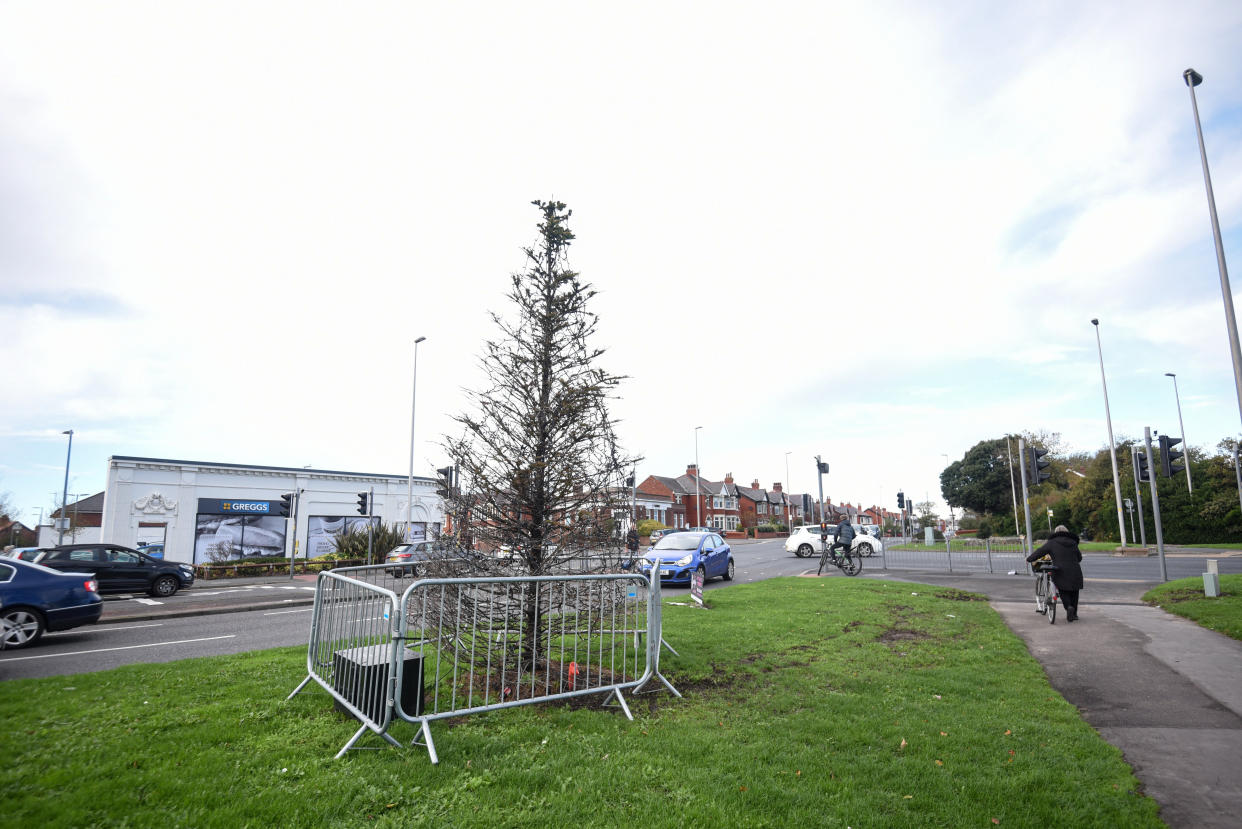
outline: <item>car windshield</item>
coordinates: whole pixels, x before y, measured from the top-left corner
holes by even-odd
[[[698,548],[702,535],[698,533],[678,533],[662,537],[655,545],[653,549],[658,550],[674,550],[681,551],[694,550]]]

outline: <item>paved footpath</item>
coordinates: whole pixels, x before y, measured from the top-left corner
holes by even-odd
[[[941,574],[902,574],[900,579],[953,586],[989,595],[990,602],[1043,666],[1051,683],[1107,741],[1121,750],[1148,794],[1161,805],[1161,817],[1172,827],[1237,827],[1242,825],[1242,643],[1141,602],[1140,597],[1155,584],[1087,579],[1080,597],[1080,618],[1071,625],[1060,612],[1054,626],[1034,611],[1033,580],[1028,577],[952,577]]]

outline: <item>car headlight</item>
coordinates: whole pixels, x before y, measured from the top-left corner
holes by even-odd
[[[192,575],[193,571],[191,567],[184,565],[180,566],[180,570],[187,575]]]
[[[684,566],[690,564],[693,559],[693,553],[687,553],[687,554],[673,563],[677,566]]]

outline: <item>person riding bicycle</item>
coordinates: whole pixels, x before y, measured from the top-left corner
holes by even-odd
[[[1028,556],[1027,561],[1032,563],[1044,557],[1050,557],[1053,565],[1052,578],[1066,612],[1067,622],[1075,622],[1078,617],[1078,595],[1083,586],[1083,575],[1080,563],[1082,559],[1078,536],[1072,533],[1063,525],[1058,525],[1047,541]]]
[[[830,548],[834,557],[838,548],[842,549],[847,556],[849,555],[856,532],[850,523],[848,514],[845,514],[835,528],[834,533],[834,542]]]

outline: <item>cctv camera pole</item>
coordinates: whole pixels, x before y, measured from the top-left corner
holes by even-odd
[[[1167,571],[1163,541],[1161,520],[1158,497],[1157,480],[1154,463],[1151,441],[1151,427],[1145,427],[1145,453],[1148,461],[1149,479],[1157,547],[1160,563],[1161,578],[1164,583],[1168,581]]]

